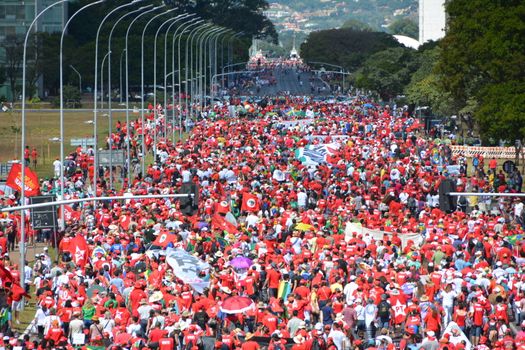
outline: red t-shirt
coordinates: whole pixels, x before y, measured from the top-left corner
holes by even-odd
[[[174,349],[174,340],[171,338],[163,338],[159,340],[159,350],[170,350]]]
[[[275,289],[279,288],[280,278],[281,277],[279,272],[273,269],[270,269],[267,274],[268,282],[268,287],[271,288],[275,288]]]

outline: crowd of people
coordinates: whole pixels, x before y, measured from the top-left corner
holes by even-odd
[[[233,119],[228,105],[217,106],[195,125],[186,139],[175,141],[159,136],[157,144],[148,143],[148,150],[156,146],[157,160],[118,190],[110,190],[107,172],[102,171],[95,192],[99,195],[165,195],[183,192],[188,185],[197,189],[195,199],[154,198],[117,200],[71,205],[54,259],[46,248],[24,272],[25,286],[37,308],[35,318],[26,335],[14,334],[24,294],[6,287],[21,277],[17,265],[12,262],[3,238],[7,229],[17,231],[17,212],[3,218],[11,224],[0,235],[4,272],[2,283],[6,293],[0,324],[4,348],[43,349],[97,348],[104,349],[253,350],[265,348],[269,350],[438,349],[525,349],[525,250],[519,218],[524,207],[520,199],[480,206],[470,197],[468,205],[440,210],[439,183],[452,179],[460,193],[466,189],[491,190],[488,176],[478,171],[448,172],[459,160],[445,143],[426,136],[421,124],[404,109],[389,109],[359,96],[350,103],[317,101],[288,97],[243,106]],[[66,178],[68,199],[85,196],[94,171],[79,171]],[[507,184],[498,177],[498,191],[520,192],[515,180]],[[154,121],[163,116],[152,113],[144,130],[150,133],[163,127]],[[53,191],[59,178],[42,183],[41,191]],[[17,206],[17,196],[3,201],[2,206]],[[82,149],[70,159],[83,159]],[[135,148],[142,138],[133,138]],[[135,120],[130,129],[141,125]],[[116,130],[126,130],[123,123]]]

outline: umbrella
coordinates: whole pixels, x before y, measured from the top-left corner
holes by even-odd
[[[313,229],[314,227],[311,225],[303,223],[300,223],[296,225],[295,229],[302,231],[308,231]]]
[[[238,256],[230,261],[230,265],[234,267],[234,268],[243,269],[247,269],[251,267],[253,263],[252,260],[246,257],[240,256]]]
[[[369,103],[367,103],[363,105],[363,107],[368,108],[372,108],[375,106]]]
[[[97,292],[94,291],[98,291],[98,294],[99,294],[104,291],[106,291],[107,290],[103,287],[99,285],[93,285],[93,286],[87,289],[86,292],[88,297],[91,298],[97,293]]]
[[[255,304],[252,299],[247,297],[237,296],[232,296],[225,299],[220,307],[220,311],[227,314],[237,314],[245,312],[251,309],[255,308]]]

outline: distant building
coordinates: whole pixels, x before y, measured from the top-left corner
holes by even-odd
[[[10,35],[25,36],[29,26],[39,12],[48,6],[56,2],[56,0],[0,0],[0,43],[4,41]],[[62,31],[68,17],[68,3],[64,2],[55,6],[43,15],[36,24],[36,31],[52,33]],[[10,93],[8,86],[0,86],[0,96],[10,97]],[[5,62],[5,51],[0,47],[0,65]]]
[[[422,44],[428,41],[434,41],[443,38],[445,35],[446,20],[445,5],[446,0],[419,0],[419,43]]]

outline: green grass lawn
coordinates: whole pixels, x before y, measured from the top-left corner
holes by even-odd
[[[36,147],[39,157],[36,171],[39,177],[52,176],[53,170],[52,163],[60,154],[60,143],[48,140],[60,136],[59,110],[51,112],[26,112],[26,144],[31,148]],[[21,112],[14,111],[0,114],[0,163],[15,159],[20,159],[21,138]],[[75,138],[87,138],[93,136],[93,124],[86,122],[93,119],[93,112],[64,112],[65,155],[76,147],[70,145],[70,139]],[[109,128],[109,119],[104,113],[98,112],[98,147],[104,147]],[[125,120],[125,112],[113,112],[113,124],[118,120]],[[137,113],[130,113],[130,120],[141,116]]]

